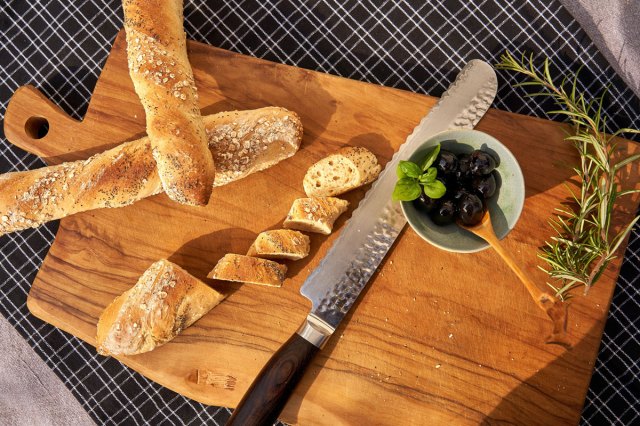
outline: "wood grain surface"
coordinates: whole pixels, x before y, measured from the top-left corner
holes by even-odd
[[[492,249],[473,254],[448,253],[429,246],[407,227],[348,317],[310,367],[282,414],[284,421],[302,424],[577,424],[621,262],[615,260],[588,297],[576,297],[570,309],[569,332],[575,347],[570,351],[541,343],[551,328],[542,311],[531,301],[524,287]],[[143,271],[155,260],[166,257],[202,279],[224,253],[245,253],[259,231],[279,228],[293,200],[303,195],[302,182],[305,171],[312,163],[346,145],[367,146],[384,165],[420,119],[436,103],[434,98],[268,62],[195,43],[188,44],[204,113],[278,105],[296,111],[302,118],[306,133],[299,153],[272,168],[215,190],[210,205],[205,209],[174,204],[163,193],[124,208],[93,211],[62,219],[56,238],[31,289],[27,306],[36,316],[94,345],[97,317],[112,299],[132,286]],[[229,296],[224,302],[169,344],[143,355],[119,358],[124,364],[179,393],[208,404],[234,407],[270,356],[296,330],[309,310],[309,302],[297,292],[302,282],[321,259],[367,188],[344,195],[352,204],[329,237],[311,235],[312,255],[301,261],[289,263],[288,277],[282,289],[206,281]],[[4,126],[9,141],[54,163],[81,158],[144,134],[144,114],[127,72],[124,34],[119,34],[96,87],[85,118],[81,123],[70,118],[32,87],[19,88],[8,106]],[[573,178],[571,168],[578,163],[573,147],[562,140],[567,127],[544,120],[491,110],[477,127],[504,142],[520,161],[526,181],[526,201],[521,220],[502,243],[541,287],[547,276],[537,269],[536,249],[552,234],[546,220],[567,195],[564,183]],[[617,211],[616,224],[628,221],[639,199],[626,197]],[[48,135],[37,140],[39,121],[30,118],[39,116],[49,121]],[[638,168],[628,168],[622,180],[638,184]],[[619,152],[640,151],[635,144],[621,140]]]
[[[234,410],[231,417],[225,426],[256,426],[273,425],[306,371],[307,367],[319,350],[315,345],[297,333],[294,333],[274,354],[264,366]]]

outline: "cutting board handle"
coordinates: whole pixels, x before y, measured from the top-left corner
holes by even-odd
[[[284,407],[295,387],[303,375],[304,371],[312,359],[320,349],[301,336],[296,332],[271,358],[260,372],[234,411],[226,426],[251,426],[270,425],[274,423]]]
[[[62,162],[61,156],[65,156],[62,147],[52,141],[68,140],[76,136],[81,122],[72,118],[32,85],[26,85],[17,89],[9,101],[4,120],[4,131],[7,138],[11,143],[26,151],[45,158],[48,164],[56,164]]]

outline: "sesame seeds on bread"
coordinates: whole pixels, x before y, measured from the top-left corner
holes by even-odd
[[[323,197],[336,196],[372,182],[376,179],[382,169],[374,154],[365,148],[361,147],[344,147],[338,153],[330,155],[317,162],[308,169],[303,181],[305,193],[311,197]]]
[[[146,270],[133,287],[119,296],[102,312],[97,325],[97,350],[101,355],[134,355],[150,351],[174,338],[184,329],[191,325],[223,300],[224,296],[188,273],[177,265],[163,259],[154,263]]]
[[[347,210],[349,204],[348,201],[333,197],[310,197],[308,198],[300,198],[295,200],[283,224],[285,228],[328,235],[332,232],[333,226],[336,219]]]
[[[267,231],[261,232],[251,246],[247,254],[249,256],[271,259],[276,259],[299,260],[309,255],[310,247],[310,240],[308,236],[298,231],[285,229]]]
[[[183,21],[183,1],[147,0],[123,0],[124,25],[126,34],[128,63],[131,79],[145,111],[147,130],[163,189],[172,200],[182,204],[203,206],[208,203],[212,190],[215,173],[213,158],[209,153],[205,127],[198,104],[198,94],[188,56]]]
[[[276,287],[281,287],[286,276],[287,267],[274,261],[255,257],[229,253],[219,260],[213,270],[209,273],[208,278],[221,280]]]
[[[86,159],[25,171],[0,174],[0,235],[42,225],[46,222],[66,217],[76,213],[101,208],[113,208],[129,205],[139,200],[162,192],[162,187],[148,137],[125,143]],[[303,130],[300,118],[293,112],[279,107],[267,107],[254,110],[222,112],[204,117],[209,147],[208,155],[215,157],[216,173],[213,186],[220,186],[244,178],[250,174],[267,168],[295,154],[301,142]]]

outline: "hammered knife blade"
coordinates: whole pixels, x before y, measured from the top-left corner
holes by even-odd
[[[486,112],[493,101],[497,90],[496,74],[490,65],[480,60],[471,60],[460,72],[454,81],[436,104],[421,121],[392,158],[365,196],[324,258],[302,285],[300,292],[311,301],[312,307],[310,313],[298,331],[277,351],[263,368],[235,410],[227,425],[260,425],[273,424],[314,355],[322,348],[346,315],[406,224],[399,202],[392,201],[391,197],[397,178],[395,171],[400,160],[408,158],[425,140],[442,131],[453,129],[472,129]]]

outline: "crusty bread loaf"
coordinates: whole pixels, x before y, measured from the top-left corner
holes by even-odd
[[[147,137],[123,144],[83,161],[76,161],[29,171],[0,174],[0,235],[32,227],[76,213],[99,208],[124,206],[162,191],[161,185],[149,142]],[[274,107],[268,107],[255,110],[226,112],[205,117],[208,139],[214,156],[217,169],[214,186],[219,186],[242,178],[254,172],[265,169],[294,154],[299,147],[302,135],[301,121],[296,114],[285,109]]]
[[[310,240],[308,236],[298,231],[285,229],[265,231],[260,233],[247,252],[247,256],[259,257],[269,259],[278,259],[299,260],[309,255],[310,247]]]
[[[295,200],[283,224],[285,228],[328,235],[332,232],[333,225],[335,221],[341,214],[347,210],[349,203],[345,200],[332,197],[312,197],[308,198],[301,198]]]
[[[361,147],[344,147],[338,153],[327,156],[310,167],[303,180],[303,186],[307,196],[324,197],[339,195],[346,192],[369,183],[376,179],[382,169],[375,155],[365,148]]]
[[[198,98],[192,70],[187,55],[186,38],[183,26],[183,0],[123,0],[124,24],[126,33],[129,70],[135,89],[145,110],[148,134],[164,191],[173,200],[183,204],[196,205],[206,205],[211,194],[215,171],[213,159],[208,150],[205,128],[198,105]]]
[[[169,341],[200,318],[223,300],[224,296],[194,277],[178,266],[166,260],[160,260],[145,271],[134,287],[119,296],[104,310],[99,319],[97,327],[97,351],[104,355],[133,355],[147,352]]]
[[[235,254],[226,254],[223,258],[219,260],[213,270],[209,273],[208,278],[268,286],[281,287],[286,276],[287,267],[286,266],[270,260],[259,258]]]

